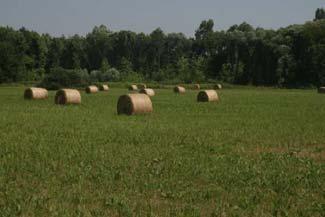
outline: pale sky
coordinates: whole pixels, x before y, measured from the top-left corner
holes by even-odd
[[[245,21],[256,27],[273,28],[285,27],[291,24],[301,24],[308,20],[312,20],[316,9],[320,7],[325,7],[325,0],[0,0],[0,26],[10,26],[17,29],[23,26],[29,29],[42,33],[48,33],[55,36],[79,34],[84,35],[92,30],[95,25],[103,24],[113,31],[126,30],[148,33],[159,27],[166,33],[175,32],[182,32],[188,36],[193,36],[195,31],[198,27],[202,20],[209,19],[214,20],[216,30],[225,30],[234,24],[239,24]]]

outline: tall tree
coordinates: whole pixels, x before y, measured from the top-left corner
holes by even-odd
[[[323,8],[318,8],[315,13],[315,19],[313,20],[318,20],[325,19],[325,9]]]

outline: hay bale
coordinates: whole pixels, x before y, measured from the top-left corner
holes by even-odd
[[[55,104],[59,104],[63,105],[68,104],[80,104],[81,102],[81,96],[79,91],[75,89],[62,89],[58,91],[57,92],[55,96]]]
[[[131,91],[137,91],[138,89],[137,85],[131,84],[133,85],[130,85],[128,89]]]
[[[147,88],[146,84],[139,84],[138,83],[137,88],[141,90],[142,89],[146,89]]]
[[[100,91],[108,91],[109,90],[109,86],[104,84],[102,85],[100,85],[99,88]]]
[[[153,110],[153,108],[151,100],[149,96],[145,94],[126,94],[128,95],[123,95],[119,97],[117,105],[117,112],[119,115],[122,114],[131,115],[138,114],[151,113]]]
[[[214,84],[214,89],[218,90],[222,89],[222,85],[220,84],[216,84],[215,86]]]
[[[319,87],[318,92],[319,93],[325,93],[325,87]]]
[[[48,92],[47,90],[43,88],[39,88],[31,87],[32,88],[27,88],[24,92],[24,98],[27,99],[44,99],[48,98]]]
[[[219,98],[217,92],[214,90],[203,90],[205,91],[200,91],[197,96],[197,101],[200,102],[206,102],[219,101]]]
[[[186,92],[184,91],[186,91],[184,87],[180,86],[176,86],[175,88],[174,86],[174,92],[176,93],[180,93],[181,94]]]
[[[154,97],[155,93],[153,89],[145,88],[146,89],[142,89],[138,92],[141,93],[142,93],[152,97],[153,95]]]
[[[200,84],[194,84],[193,87],[193,89],[198,90],[200,89]]]
[[[93,85],[86,87],[85,92],[89,94],[93,93],[97,93],[99,90],[97,86]]]

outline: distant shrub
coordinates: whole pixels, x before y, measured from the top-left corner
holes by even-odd
[[[104,78],[104,81],[120,81],[121,79],[121,74],[118,70],[114,68],[110,68],[107,73],[105,73],[103,74]]]
[[[135,72],[131,72],[127,74],[124,74],[124,76],[122,76],[122,80],[124,81],[131,82],[140,82],[144,81],[144,77],[141,75]]]
[[[89,76],[90,80],[92,83],[101,81],[101,72],[97,70],[92,70],[94,71],[91,71]]]
[[[102,72],[104,71],[95,70],[91,71],[90,76],[90,80],[92,83],[99,82],[116,81],[120,81],[121,77],[120,78],[120,73],[117,69],[113,68],[111,68],[106,71]]]
[[[42,81],[39,86],[49,89],[59,89],[65,87],[83,87],[89,84],[90,80],[87,70],[77,69],[71,70],[60,68],[54,68],[52,69],[51,69],[49,74],[45,75],[44,79]]]

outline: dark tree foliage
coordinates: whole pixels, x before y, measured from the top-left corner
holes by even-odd
[[[315,20],[318,20],[325,19],[325,12],[324,8],[318,8],[315,13]]]
[[[23,28],[17,31],[9,27],[0,27],[0,82],[41,81],[48,86],[68,86],[100,81],[136,81],[140,80],[174,82],[200,82],[216,80],[237,84],[246,84],[291,87],[316,86],[325,85],[325,10],[320,8],[316,11],[314,21],[309,21],[302,25],[294,25],[276,30],[268,30],[261,28],[255,28],[245,22],[241,24],[232,26],[226,31],[215,31],[213,20],[203,21],[196,30],[194,38],[187,38],[183,33],[175,33],[165,34],[159,27],[149,34],[127,31],[113,32],[103,25],[96,27],[84,37],[77,35],[70,37],[52,37],[47,34],[41,35]]]
[[[48,89],[53,90],[65,87],[81,87],[85,86],[89,83],[90,79],[87,70],[73,69],[74,70],[65,69],[58,67],[56,68],[52,68],[49,72],[44,78],[40,84],[40,86],[45,87]]]

